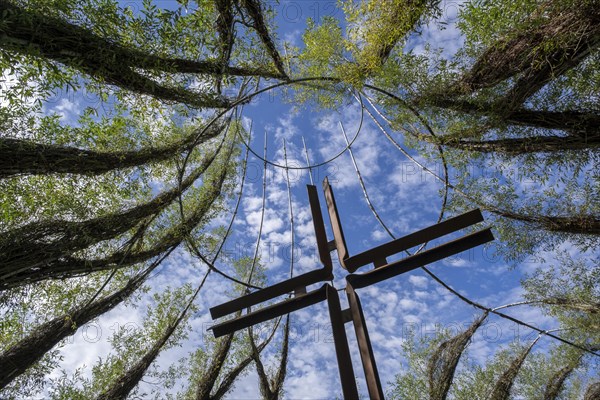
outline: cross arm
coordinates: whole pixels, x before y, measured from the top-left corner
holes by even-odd
[[[346,277],[348,284],[355,288],[362,288],[423,266],[453,255],[477,246],[494,240],[490,227],[476,232],[438,246],[379,268],[375,269],[363,274],[351,274]]]
[[[299,288],[305,287],[315,283],[333,279],[332,271],[325,268],[313,271],[292,278],[238,298],[211,308],[210,312],[213,320],[246,308],[274,298],[293,291]]]
[[[347,269],[352,272],[360,267],[371,263],[375,260],[380,260],[384,258],[401,252],[410,248],[475,224],[484,220],[480,210],[475,209],[413,233],[389,242],[374,248],[347,258],[345,262]]]
[[[251,326],[286,314],[318,303],[327,299],[327,290],[330,284],[325,284],[320,288],[305,294],[301,294],[281,302],[252,312],[242,316],[224,322],[216,325],[210,328],[216,337],[220,337]]]

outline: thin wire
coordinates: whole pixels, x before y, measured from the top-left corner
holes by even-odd
[[[238,213],[239,208],[241,201],[246,177],[248,160],[249,156],[249,152],[246,148],[246,153],[243,161],[242,168],[242,176],[239,193],[233,213],[233,214],[223,239],[221,242],[219,247],[212,261],[214,263],[217,259],[225,244],[226,240],[229,236],[235,219]],[[252,133],[253,124],[251,123],[249,133],[250,137]]]
[[[302,139],[307,165],[309,172],[309,176],[311,184],[312,185],[314,186],[313,176],[312,172],[312,168],[310,165],[309,156],[307,148],[305,141],[304,136],[302,136]]]
[[[263,171],[262,194],[262,203],[261,216],[258,234],[251,268],[249,275],[248,282],[251,282],[252,277],[255,269],[258,258],[259,251],[261,238],[264,223],[264,219],[266,204],[266,189],[267,167],[266,159],[267,151],[267,133],[265,130],[264,135],[264,150]]]
[[[110,274],[101,286],[89,300],[85,303],[84,307],[86,307],[94,301],[97,300],[96,299],[107,286],[114,277],[125,259],[129,254],[137,242],[143,237],[143,233],[153,219],[155,219],[157,215],[155,213],[148,222],[143,222],[132,238],[127,241],[127,248],[124,253],[117,265],[113,268]]]
[[[212,259],[213,264],[218,258],[230,233],[236,217],[238,213],[239,207],[243,193],[247,169],[247,163],[250,151],[246,150],[242,168],[242,177],[238,196],[230,222],[222,240]],[[191,297],[183,311],[179,315],[173,324],[173,332],[181,322],[197,297],[205,283],[212,269],[209,267],[198,287]],[[250,125],[250,134],[251,136],[252,129],[252,125]],[[250,284],[249,280],[247,283]]]
[[[240,186],[240,190],[234,211],[225,235],[222,240],[219,248],[213,257],[212,261],[207,260],[197,247],[192,245],[188,239],[188,246],[196,256],[202,260],[208,267],[211,270],[229,280],[241,285],[251,288],[260,289],[260,287],[246,283],[225,273],[215,266],[214,264],[218,257],[230,233],[239,208],[242,196],[247,169],[248,151],[246,151],[245,159],[243,164],[242,179]],[[183,213],[183,210],[180,203],[180,212]]]
[[[444,193],[440,210],[437,221],[439,223],[443,218],[447,204],[449,175],[447,165],[443,151],[441,155],[444,167]],[[367,201],[374,215],[392,239],[396,239],[395,235],[388,229],[371,203],[356,163],[354,162],[364,194]],[[366,110],[370,117],[383,133],[389,138],[389,135],[385,129],[374,116],[368,108]],[[425,249],[429,242],[424,242],[414,253],[420,253],[424,248]],[[367,96],[367,100],[379,115],[382,115],[373,104]],[[409,256],[413,255],[408,249],[403,252]],[[408,157],[410,157],[407,151],[402,152]],[[432,130],[430,134],[434,134]],[[397,146],[403,150],[399,145]]]
[[[292,202],[291,188],[289,176],[289,170],[287,167],[288,163],[287,154],[286,142],[284,137],[283,143],[284,155],[284,160],[286,167],[285,171],[288,196],[289,205],[290,227],[291,240],[290,263],[290,278],[293,277],[294,263],[294,218]]]
[[[359,169],[356,161],[351,146],[348,147],[351,159],[356,173],[366,201],[373,214],[380,224],[393,239],[395,239],[395,236],[382,220],[377,212],[374,207],[367,192],[361,173]],[[339,123],[343,137],[348,145],[349,145],[348,138],[345,131],[343,124],[340,120]]]

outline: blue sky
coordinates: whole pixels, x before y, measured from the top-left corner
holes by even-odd
[[[386,385],[405,366],[401,347],[409,328],[416,329],[417,335],[432,335],[444,328],[455,332],[469,324],[479,311],[464,303],[421,271],[417,270],[359,291],[362,301],[382,381]],[[440,183],[400,153],[365,113],[360,132],[352,148],[366,187],[375,208],[394,235],[401,236],[436,223],[441,204]],[[306,141],[310,162],[322,163],[340,152],[346,146],[338,123],[343,124],[350,138],[359,130],[361,109],[356,101],[336,112],[305,107],[296,112],[292,104],[282,102],[281,92],[262,94],[244,108],[244,124],[252,129],[251,147],[259,154],[263,152],[265,132],[267,138],[268,160],[284,165],[283,144],[285,140],[289,165],[302,166],[306,164],[302,138]],[[287,381],[285,385],[286,399],[330,399],[341,394],[327,311],[323,304],[294,313]],[[493,307],[521,300],[520,279],[541,264],[530,258],[513,269],[490,248],[479,247],[473,250],[431,265],[432,270],[459,292],[485,305]],[[346,152],[333,162],[313,170],[313,176],[320,193],[323,212],[324,200],[319,186],[326,175],[333,185],[350,252],[356,253],[390,240],[367,205],[349,154]],[[291,263],[289,201],[284,170],[270,165],[267,169],[266,207],[261,242],[261,257],[270,284],[287,278]],[[62,350],[64,367],[70,371],[83,365],[89,370],[95,361],[110,351],[110,332],[130,324],[140,324],[145,304],[144,299],[140,308],[120,307],[78,332]],[[252,255],[257,238],[261,214],[263,162],[250,154],[240,213],[234,223],[234,233],[225,245],[225,253],[233,257]],[[294,274],[298,274],[319,268],[305,185],[311,182],[306,170],[291,170],[290,174],[295,243]],[[340,16],[336,3],[328,1],[284,1],[275,5],[279,38],[299,46],[307,17]],[[191,320],[192,334],[182,347],[170,350],[160,357],[160,366],[167,366],[204,341],[202,336],[211,322],[207,309],[228,300],[229,283],[213,273],[198,300],[200,309]],[[504,343],[532,338],[531,331],[496,317],[491,317],[475,336],[469,352],[476,361],[483,363]],[[180,251],[169,259],[150,285],[157,290],[169,284],[197,283],[207,268]],[[460,47],[461,37],[452,24],[458,8],[458,2],[442,2],[444,13],[450,23],[444,31],[433,25],[424,29],[422,36],[411,39],[407,47],[419,53],[426,42],[442,47],[451,55]],[[73,121],[83,108],[86,100],[64,97],[49,106],[48,111],[62,115],[65,121]],[[259,399],[258,381],[251,367],[250,373],[242,377],[229,397],[233,399]],[[549,330],[558,324],[533,308],[519,307],[506,312],[539,327]],[[352,326],[347,325],[354,368],[361,391],[367,393]],[[343,288],[345,273],[334,258],[336,288]],[[410,153],[431,170],[439,173],[441,166]],[[547,349],[551,339],[544,338],[537,346],[537,352]],[[272,363],[277,348],[272,346],[264,358]],[[232,216],[225,214],[213,223],[226,225]],[[226,259],[218,265],[232,274],[233,269]],[[402,136],[392,133],[395,139],[402,145]],[[167,7],[169,2],[160,1],[157,5]],[[345,296],[341,296],[343,308],[346,303]],[[563,249],[573,251],[568,243]]]

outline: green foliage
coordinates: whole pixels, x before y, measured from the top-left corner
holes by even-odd
[[[552,230],[547,223],[552,217],[599,216],[600,187],[597,146],[574,151],[525,152],[516,155],[500,151],[484,153],[453,142],[510,139],[539,139],[555,134],[581,136],[581,127],[554,121],[515,121],[515,111],[598,113],[600,78],[597,42],[585,39],[590,48],[581,61],[564,68],[581,33],[578,10],[594,10],[597,0],[475,0],[461,4],[457,26],[465,42],[456,54],[450,54],[436,43],[425,43],[423,52],[407,51],[426,22],[440,23],[440,1],[374,0],[344,3],[345,22],[331,17],[308,21],[301,48],[288,48],[282,62],[292,78],[316,78],[286,88],[290,102],[340,109],[355,91],[370,83],[393,94],[396,98],[370,93],[401,141],[432,161],[442,161],[439,145],[443,146],[452,186],[449,207],[453,212],[476,206],[486,209],[500,239],[499,252],[514,263],[544,252],[543,267],[524,281],[527,299],[541,303],[549,297],[569,301],[542,305],[545,312],[559,321],[571,340],[598,345],[598,316],[581,308],[598,304],[599,266],[585,259],[598,247],[598,236]],[[91,52],[78,53],[79,36],[48,37],[50,43],[69,43],[58,56],[47,49],[17,38],[7,14],[0,19],[0,75],[3,85],[0,103],[0,130],[3,136],[31,140],[39,144],[69,146],[99,152],[136,151],[180,142],[213,118],[194,101],[234,89],[243,95],[274,75],[276,43],[267,46],[276,29],[271,10],[259,15],[269,25],[259,32],[257,18],[235,6],[235,39],[227,65],[221,65],[223,42],[215,27],[218,11],[213,0],[179,1],[164,9],[151,0],[141,1],[139,11],[114,0],[23,0],[14,2],[29,12],[57,22],[56,28],[82,27],[99,38],[97,52],[107,56],[92,69],[85,67]],[[173,187],[223,145],[204,175],[175,201],[127,231],[71,254],[83,261],[126,251],[143,252],[173,241],[174,246],[186,240],[205,254],[212,253],[222,241],[223,229],[211,230],[209,222],[226,210],[234,190],[238,153],[236,135],[246,136],[239,121],[229,124],[229,133],[191,149],[179,149],[166,159],[91,176],[80,174],[21,175],[0,180],[0,233],[38,222],[58,220],[83,221],[124,210],[147,201],[163,189]],[[53,382],[53,399],[87,398],[98,394],[135,363],[165,331],[190,298],[192,287],[184,285],[148,295],[149,287],[128,300],[130,307],[146,301],[141,327],[117,332],[111,339],[112,350],[87,371],[78,370],[71,376],[64,373]],[[0,319],[3,351],[48,320],[90,300],[111,272],[100,272],[61,281],[44,281],[0,293]],[[465,355],[450,395],[456,399],[484,398],[520,346],[500,350],[484,367]],[[428,340],[406,339],[406,370],[391,384],[391,398],[427,398],[427,358],[445,335]],[[179,363],[163,369],[153,367],[147,374],[168,389],[184,374],[190,385],[177,397],[190,398],[224,342],[210,340]],[[578,358],[562,348],[529,355],[514,388],[515,397],[541,398],[543,385],[553,371],[543,368]],[[22,375],[2,395],[11,398],[37,396],[60,361],[60,345]],[[235,336],[216,384],[250,355],[246,335]],[[239,280],[245,280],[253,270],[252,284],[263,285],[269,281],[260,263],[246,258],[232,262]],[[507,101],[519,80],[539,78],[542,84],[515,105]],[[102,293],[118,287],[143,267],[143,263],[119,270]],[[584,388],[585,362],[561,396],[573,399]],[[180,61],[218,66],[219,72],[182,72]],[[164,348],[174,347],[187,337],[184,323]],[[227,67],[254,68],[253,78],[227,71]],[[159,96],[159,88],[189,97]],[[163,397],[164,392],[144,393],[140,390],[132,395]],[[246,291],[241,285],[232,285],[233,297]],[[569,21],[570,30],[551,24]],[[128,71],[131,75],[115,77],[114,71]],[[597,126],[584,134],[597,136]],[[134,247],[126,244],[140,233]],[[569,255],[559,250],[573,247]]]
[[[552,375],[561,368],[572,363],[579,365],[565,383],[561,393],[561,399],[579,399],[585,386],[581,383],[587,381],[585,370],[580,363],[581,353],[567,346],[557,346],[550,350],[530,353],[520,369],[512,389],[510,398],[520,398],[533,400],[542,398]],[[496,381],[506,370],[512,361],[528,343],[515,342],[500,348],[482,365],[474,357],[468,349],[463,353],[450,390],[449,398],[459,400],[487,399]],[[417,337],[413,331],[407,335],[402,346],[406,363],[403,367],[403,371],[396,376],[387,395],[390,399],[421,399],[429,396],[427,368],[429,359],[439,344],[448,338],[448,333],[443,332],[431,337]]]

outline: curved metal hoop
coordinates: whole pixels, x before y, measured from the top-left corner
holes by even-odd
[[[319,163],[312,164],[304,166],[292,166],[279,164],[269,160],[261,156],[251,147],[249,142],[246,142],[244,138],[238,133],[241,141],[244,146],[248,150],[258,159],[269,165],[286,170],[307,170],[320,167],[328,164],[335,160],[348,151],[352,144],[356,141],[362,130],[364,119],[364,111],[365,109],[361,94],[357,93],[357,98],[359,102],[361,110],[360,121],[356,132],[353,136],[351,141],[340,151],[336,154],[328,159]]]

